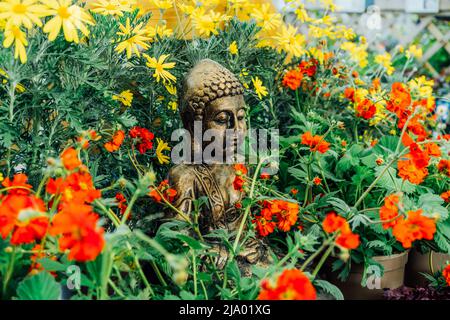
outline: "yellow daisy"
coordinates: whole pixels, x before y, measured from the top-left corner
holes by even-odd
[[[41,17],[45,16],[46,8],[38,3],[36,0],[4,0],[0,2],[0,20],[5,20],[7,25],[15,25],[19,27],[22,25],[29,29],[35,24],[40,27],[42,23],[40,19]]]
[[[258,26],[259,26],[265,30],[270,31],[268,30],[273,30],[277,28],[281,25],[282,21],[281,14],[277,13],[272,9],[270,4],[267,3],[262,5],[260,9],[255,9],[251,15],[251,17],[255,19]]]
[[[146,34],[146,30],[142,26],[142,22],[133,28],[130,24],[130,20],[128,17],[125,25],[119,24],[120,31],[116,34],[126,39],[119,43],[115,49],[119,53],[120,53],[126,50],[127,56],[129,60],[134,52],[139,58],[140,56],[139,46],[140,47],[145,50],[149,47],[149,44],[145,42],[152,40],[144,34]]]
[[[161,10],[165,10],[169,9],[173,7],[173,0],[153,0],[153,2],[155,5],[155,6]]]
[[[230,44],[229,48],[229,52],[233,55],[237,55],[239,51],[238,52],[238,47],[236,41],[234,41]]]
[[[26,63],[27,59],[26,49],[25,48],[28,44],[25,34],[18,26],[14,25],[10,25],[5,28],[3,46],[8,49],[14,42],[15,50],[14,55],[15,59],[20,58],[21,63]]]
[[[117,95],[113,95],[112,98],[114,100],[120,101],[123,105],[127,106],[131,106],[132,100],[133,102],[133,94],[130,90],[126,90]]]
[[[279,31],[275,38],[278,44],[278,51],[280,52],[283,50],[291,56],[298,57],[302,56],[305,52],[305,39],[303,35],[298,33],[297,28],[290,24],[288,25],[282,25],[280,33]]]
[[[257,77],[252,77],[252,81],[255,91],[258,96],[258,97],[260,100],[265,96],[268,94],[267,88],[264,86],[263,85],[262,81]]]
[[[44,2],[48,8],[48,15],[53,16],[45,25],[43,29],[44,33],[49,33],[49,41],[54,41],[62,28],[66,41],[71,42],[79,43],[79,38],[78,31],[79,29],[84,36],[89,36],[89,31],[85,24],[94,25],[94,22],[92,18],[86,10],[78,5],[72,4],[71,0],[48,0]]]
[[[162,154],[165,150],[170,151],[171,149],[168,145],[168,143],[163,141],[162,139],[156,138],[157,142],[156,155],[158,160],[160,164],[166,164],[170,163],[170,157],[166,155]]]
[[[165,60],[170,56],[168,55],[162,55],[157,59],[153,57],[151,57],[144,53],[144,57],[148,60],[147,61],[146,65],[150,68],[154,69],[155,71],[153,75],[156,78],[157,82],[160,82],[161,77],[164,83],[168,82],[170,83],[171,81],[176,82],[176,77],[173,75],[168,71],[165,69],[172,69],[177,65],[173,62],[165,63]]]
[[[129,12],[131,11],[131,7],[127,4],[125,4],[118,0],[95,0],[94,2],[90,4],[91,10],[92,12],[104,15],[123,16],[124,11],[125,12]]]

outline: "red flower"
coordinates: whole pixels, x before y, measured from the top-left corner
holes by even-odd
[[[374,116],[376,112],[376,108],[374,103],[373,103],[368,99],[364,99],[364,100],[358,103],[356,107],[356,115],[365,119],[370,119]]]
[[[113,136],[111,141],[108,142],[104,144],[105,149],[110,152],[113,152],[118,150],[122,144],[125,138],[125,134],[123,130],[118,130]]]
[[[405,156],[407,158],[404,160],[399,160],[397,164],[398,168],[398,174],[402,179],[407,180],[414,184],[418,184],[422,183],[425,178],[428,174],[428,169],[424,167],[420,168],[417,167],[414,160],[411,160],[412,156],[410,154]]]
[[[443,269],[442,274],[444,278],[445,279],[448,286],[450,286],[450,264],[448,265]]]
[[[325,218],[322,225],[325,232],[330,233],[339,232],[339,233],[336,239],[336,244],[341,247],[351,250],[351,249],[355,249],[360,245],[359,235],[355,234],[352,232],[348,223],[343,217],[339,216],[334,212],[329,212]]]
[[[314,177],[313,179],[313,183],[318,186],[321,185],[322,181],[322,179],[318,177]]]
[[[271,175],[269,173],[265,172],[264,172],[260,174],[260,179],[266,180],[270,179]]]
[[[121,193],[117,193],[115,196],[116,200],[118,203],[118,207],[122,215],[123,214],[124,214],[127,208],[126,201],[126,200],[125,196]],[[130,215],[128,218],[129,218],[132,216]]]
[[[282,81],[282,85],[286,87],[288,87],[292,90],[297,90],[300,86],[303,78],[303,74],[298,70],[289,70],[285,75]]]
[[[401,83],[397,82],[393,83],[390,96],[390,99],[387,104],[387,108],[388,110],[397,114],[400,119],[405,111],[411,104],[411,96],[409,91],[405,85]]]
[[[295,269],[291,270],[284,270],[277,280],[275,285],[272,285],[268,280],[264,280],[261,284],[262,288],[258,297],[258,300],[316,300],[316,290],[307,276],[302,271]]]
[[[235,175],[236,173],[235,178],[233,182],[233,186],[235,190],[242,191],[245,183],[244,177],[248,172],[247,168],[242,164],[236,164],[234,165]]]
[[[62,152],[61,157],[62,162],[64,166],[67,170],[73,170],[77,168],[81,165],[81,162],[78,157],[78,153],[74,148],[70,147]]]
[[[317,65],[318,61],[314,59],[309,60],[311,61],[303,61],[299,64],[299,68],[301,73],[306,75],[310,77],[313,77],[315,74],[317,70]]]
[[[129,133],[130,137],[136,140],[136,145],[138,149],[138,151],[142,154],[144,154],[147,150],[152,149],[153,145],[154,134],[148,130],[144,128],[136,126],[131,129]]]
[[[162,196],[169,202],[173,202],[177,194],[176,190],[169,187],[168,180],[162,180],[160,184],[157,189],[151,188],[149,195],[154,201],[158,203],[162,201]]]
[[[355,234],[351,232],[345,232],[347,233],[342,233],[338,236],[336,240],[336,244],[342,247],[350,250],[352,249],[356,249],[359,245],[360,244],[359,235]]]
[[[265,201],[265,206],[270,210],[271,214],[276,216],[277,220],[277,226],[281,231],[288,232],[291,228],[297,221],[298,217],[299,207],[297,203],[290,202],[276,199],[277,200]]]
[[[82,262],[94,260],[101,252],[105,243],[103,236],[104,231],[103,228],[97,226],[98,220],[98,215],[92,212],[92,207],[84,204],[69,203],[59,212],[54,216],[50,232],[54,236],[59,236],[59,247],[61,251],[69,250],[68,259]]]
[[[314,137],[309,131],[308,131],[301,136],[301,143],[310,147],[310,150],[314,152],[317,151],[321,153],[324,153],[329,150],[329,143],[324,140],[322,136],[315,135]]]
[[[436,227],[435,220],[431,218],[426,217],[422,215],[422,210],[418,209],[420,210],[414,211],[410,211],[406,214],[408,215],[407,219],[399,221],[393,228],[393,234],[398,241],[401,242],[404,248],[410,248],[412,244],[415,240],[422,240],[420,239],[432,240],[433,236],[436,231]]]

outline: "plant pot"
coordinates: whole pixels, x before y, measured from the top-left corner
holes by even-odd
[[[423,254],[417,250],[413,248],[410,252],[407,265],[406,264],[405,279],[405,285],[412,287],[423,287],[428,285],[428,281],[420,272],[430,274],[434,272],[441,270],[445,266],[447,261],[450,261],[450,255],[433,251]],[[432,270],[430,266],[431,261]],[[431,260],[429,259],[431,254]]]
[[[361,284],[364,271],[364,267],[360,265],[352,265],[348,279],[344,282],[343,282],[337,278],[337,272],[331,272],[331,268],[327,275],[328,280],[339,288],[342,292],[345,300],[372,300],[383,299],[383,289],[395,289],[401,287],[404,283],[405,266],[408,260],[408,251],[405,252],[388,256],[377,256],[372,259],[383,265],[384,273],[382,277],[376,276],[383,272],[374,268],[367,271],[366,285],[364,288]]]

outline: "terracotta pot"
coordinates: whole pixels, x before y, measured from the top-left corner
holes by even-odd
[[[394,289],[400,287],[404,284],[404,280],[405,266],[408,260],[408,251],[401,253],[388,256],[379,256],[372,258],[384,267],[384,273],[382,277],[377,277],[380,271],[375,268],[367,270],[366,285],[364,288],[361,284],[364,270],[364,267],[360,265],[352,265],[351,271],[347,280],[343,282],[337,278],[338,272],[331,272],[331,268],[327,275],[328,280],[339,288],[342,292],[345,300],[372,300],[383,299],[383,289]]]
[[[406,264],[405,279],[405,285],[411,287],[422,287],[428,285],[428,281],[421,273],[432,274],[432,271],[436,272],[442,269],[450,259],[450,255],[433,251],[423,254],[417,250],[413,248],[410,252],[407,265]],[[430,254],[431,256],[431,262],[433,270],[431,270],[430,265]]]

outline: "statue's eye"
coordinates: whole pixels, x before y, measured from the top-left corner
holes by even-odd
[[[222,115],[218,115],[215,119],[216,122],[220,124],[226,124],[228,121],[228,116],[225,114],[220,114]]]

